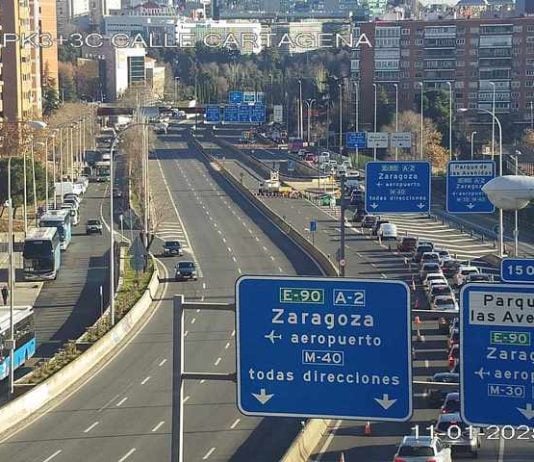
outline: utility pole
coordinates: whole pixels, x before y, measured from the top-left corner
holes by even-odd
[[[345,256],[345,175],[346,174],[342,173],[340,181],[341,196],[340,201],[340,245],[339,262],[340,276],[345,278],[345,269],[346,265]]]
[[[15,277],[14,268],[14,260],[13,255],[14,251],[13,246],[13,240],[14,236],[13,229],[13,207],[11,191],[11,157],[9,157],[8,162],[8,242],[9,267],[8,272],[9,298],[10,318],[10,334],[9,345],[6,345],[10,352],[9,381],[9,394],[12,398],[14,391],[14,364],[15,348],[14,325],[14,296],[15,286],[14,281]]]
[[[339,152],[342,156],[343,148],[342,136],[343,130],[343,92],[342,79],[338,85],[339,89]]]

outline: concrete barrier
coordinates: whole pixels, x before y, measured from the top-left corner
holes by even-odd
[[[282,458],[280,462],[307,462],[312,454],[313,451],[330,426],[332,420],[318,419],[309,419],[302,431],[293,442]]]
[[[35,386],[30,390],[0,408],[0,435],[4,436],[27,422],[30,417],[35,417],[45,410],[45,406],[51,403],[93,370],[98,367],[101,362],[107,360],[117,347],[131,332],[147,312],[159,286],[158,271],[155,265],[153,274],[146,290],[139,300],[121,320],[108,332],[77,358],[43,382]]]

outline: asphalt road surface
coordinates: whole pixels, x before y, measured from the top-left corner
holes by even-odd
[[[23,461],[163,461],[169,460],[171,404],[171,324],[172,294],[183,293],[188,301],[233,301],[235,280],[242,274],[320,274],[315,265],[249,204],[232,190],[212,176],[212,172],[179,134],[160,138],[157,160],[150,160],[150,177],[158,225],[152,251],[158,254],[162,240],[179,238],[184,244],[186,254],[180,259],[195,259],[200,269],[199,281],[174,282],[172,270],[179,258],[162,259],[162,284],[155,302],[157,309],[139,334],[105,367],[91,380],[53,409],[0,445],[0,460]],[[261,419],[244,417],[237,411],[235,384],[192,380],[185,385],[185,461],[246,461],[271,462],[279,459],[301,427],[298,419]],[[198,310],[186,314],[186,369],[192,371],[235,371],[235,323],[233,314]]]

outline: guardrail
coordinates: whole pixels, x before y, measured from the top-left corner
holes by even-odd
[[[0,408],[0,436],[5,437],[41,414],[46,411],[46,407],[51,407],[57,399],[74,387],[88,374],[101,366],[110,359],[124,339],[133,333],[147,313],[153,299],[159,286],[159,279],[156,265],[154,265],[154,271],[147,289],[137,302],[120,321],[101,338],[75,359],[43,382],[34,386],[27,392],[9,402]]]

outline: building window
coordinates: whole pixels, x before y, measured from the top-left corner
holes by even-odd
[[[516,33],[522,33],[523,31],[523,26],[517,25],[516,24],[513,28],[513,32]]]
[[[456,45],[461,46],[465,45],[465,39],[461,38],[463,39],[456,39]]]
[[[423,44],[423,39],[416,39],[415,41],[415,45],[418,46],[422,46]]]
[[[463,89],[464,87],[464,82],[460,81],[456,81],[455,84],[455,88],[459,89]]]
[[[525,87],[529,88],[530,87],[534,87],[534,81],[525,81]]]
[[[514,89],[520,88],[520,82],[518,81],[512,81],[511,86]]]
[[[401,52],[401,56],[404,57],[409,57],[410,55],[410,50],[408,49],[402,49]]]
[[[402,89],[408,90],[410,88],[410,84],[407,82],[403,82],[401,86]]]
[[[406,28],[404,28],[401,30],[401,34],[404,35],[410,35],[410,29]]]
[[[534,33],[534,25],[530,25],[528,26],[527,27],[527,32]]]
[[[404,39],[400,40],[400,45],[403,46],[409,46],[410,42],[410,40],[407,40]]]
[[[479,32],[479,27],[471,27],[470,29],[470,33],[473,34],[478,34]]]
[[[526,76],[534,76],[534,69],[527,69],[525,73]]]

